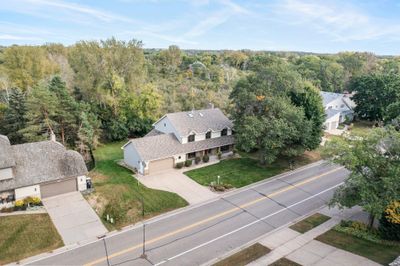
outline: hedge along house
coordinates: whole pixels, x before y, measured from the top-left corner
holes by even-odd
[[[215,155],[219,152],[224,153],[232,151],[234,143],[232,132],[233,123],[217,107],[212,109],[196,110],[185,112],[170,113],[165,115],[153,124],[153,128],[145,137],[132,139],[123,146],[124,154],[124,161],[126,165],[137,170],[141,174],[145,175],[172,168],[178,163],[204,156],[206,154],[210,156]]]
[[[0,205],[5,203],[5,198],[22,199],[29,196],[43,198],[49,197],[64,193],[75,191],[81,191],[86,189],[86,179],[87,169],[84,161],[81,155],[77,151],[68,150],[60,143],[53,140],[15,145],[11,145],[6,136],[0,135]]]

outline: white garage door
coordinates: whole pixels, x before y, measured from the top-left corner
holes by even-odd
[[[173,168],[173,158],[166,158],[168,159],[164,159],[152,161],[149,164],[149,174],[150,174],[161,171],[166,170]]]
[[[331,130],[334,129],[336,129],[338,125],[338,122],[331,122]]]

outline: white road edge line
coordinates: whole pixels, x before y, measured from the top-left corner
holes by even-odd
[[[242,192],[259,186],[264,185],[277,180],[299,173],[314,167],[317,167],[327,162],[320,159],[320,161],[315,162],[296,169],[292,171],[282,173],[267,179],[259,181],[255,183],[249,185],[224,194],[220,197],[208,201],[178,209],[169,213],[162,214],[157,217],[152,218],[146,221],[146,225],[158,222],[180,214],[188,210],[192,210],[194,209],[219,200],[222,198],[241,193]],[[50,254],[48,253],[44,253],[33,256],[29,258],[23,259],[20,261],[20,265],[24,265],[33,264],[39,261],[45,260],[69,252],[76,250],[80,248],[100,242],[102,240],[96,239],[80,244],[74,244],[69,246],[65,246],[59,249],[63,249],[64,250],[54,252]],[[143,223],[139,222],[131,227],[114,233],[110,232],[106,235],[105,239],[111,238],[123,234],[127,232],[133,231],[141,227]],[[6,265],[17,265],[13,262]]]
[[[227,233],[197,246],[171,257],[153,265],[156,266],[161,265],[175,259],[193,251],[205,246],[225,237],[235,233],[246,228],[273,216],[286,210],[318,196],[343,184],[345,183],[343,182],[342,182],[338,184],[322,191],[309,197],[302,200],[296,203],[281,209],[280,210],[268,215],[261,218],[257,220],[243,226]]]

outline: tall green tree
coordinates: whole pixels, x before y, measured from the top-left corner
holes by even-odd
[[[350,89],[356,93],[351,99],[357,104],[355,111],[361,119],[367,119],[373,121],[383,121],[386,116],[387,116],[388,108],[393,108],[392,104],[397,104],[400,100],[400,75],[392,74],[372,74],[353,78],[350,84]],[[392,116],[396,117],[396,115],[392,112],[396,110],[390,110]]]
[[[57,108],[52,119],[57,122],[57,126],[53,129],[56,134],[60,136],[61,142],[64,145],[68,144],[73,147],[77,137],[78,126],[79,120],[80,106],[70,94],[67,90],[65,82],[58,76],[56,76],[51,79],[48,86],[49,92],[55,95],[57,99]]]
[[[50,133],[54,131],[58,124],[55,118],[57,112],[58,100],[55,94],[51,92],[46,84],[42,83],[34,88],[28,95],[27,104],[26,103],[28,111],[25,116],[26,121],[27,119],[26,127],[18,131],[23,135],[24,139],[29,142],[41,141],[49,138]]]
[[[390,126],[386,128],[374,128],[368,135],[361,137],[353,136],[343,139],[338,138],[327,143],[324,153],[334,162],[342,165],[350,171],[350,175],[343,185],[337,189],[331,202],[331,205],[337,205],[341,208],[347,207],[349,208],[358,205],[370,214],[370,226],[372,226],[375,218],[380,218],[389,204],[396,200],[400,199],[400,184],[399,180],[400,172],[400,133]]]
[[[312,129],[312,124],[311,120],[307,120],[303,107],[295,106],[291,101],[289,97],[289,93],[297,90],[299,85],[296,76],[288,76],[288,73],[283,73],[278,70],[284,68],[281,61],[276,65],[261,67],[262,62],[258,61],[255,66],[259,71],[239,81],[233,90],[231,95],[231,99],[234,105],[232,113],[236,135],[235,136],[238,147],[246,151],[257,150],[260,152],[260,161],[262,164],[266,162],[271,163],[279,156],[295,156],[301,154],[306,150],[308,145],[307,141]],[[283,84],[279,82],[287,76],[287,78]]]
[[[9,101],[8,106],[5,111],[4,120],[0,122],[0,130],[1,134],[7,135],[11,142],[11,143],[16,144],[22,143],[24,140],[23,136],[20,132],[20,130],[26,127],[27,120],[26,118],[27,112],[26,99],[26,95],[22,91],[18,89],[13,89],[9,96]]]
[[[306,119],[311,122],[311,128],[310,132],[309,137],[306,142],[307,150],[312,150],[317,148],[320,144],[322,139],[323,133],[323,127],[325,120],[325,113],[322,102],[322,99],[320,95],[319,90],[315,88],[312,84],[308,83],[304,83],[302,90],[295,91],[290,94],[292,102],[297,106],[303,108],[305,115]]]

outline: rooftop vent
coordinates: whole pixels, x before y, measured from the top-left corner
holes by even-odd
[[[201,117],[205,116],[201,113],[199,113],[200,117]]]
[[[192,118],[193,118],[193,113],[188,113],[188,116]]]

